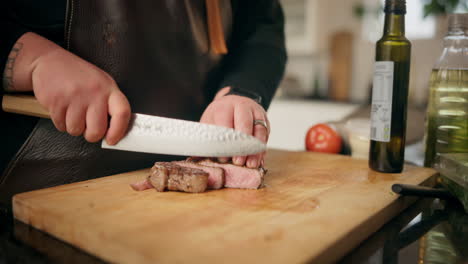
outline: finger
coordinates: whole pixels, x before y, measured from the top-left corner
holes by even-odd
[[[265,143],[267,143],[269,136],[269,123],[268,119],[264,113],[258,111],[254,113],[254,120],[264,120],[267,125],[267,127],[264,126],[260,124],[256,124],[253,129],[253,135],[261,141]]]
[[[250,108],[242,107],[244,106],[240,105],[235,107],[234,112],[234,126],[236,130],[240,131],[249,135],[252,135],[253,129],[253,116],[252,112]],[[236,165],[242,166],[245,164],[246,158],[245,156],[238,156],[233,158],[233,163]]]
[[[267,129],[268,127],[267,131],[268,129],[267,141],[268,141],[270,133],[271,133],[271,128],[270,121],[269,121],[267,113],[264,113],[264,118],[266,119],[264,119],[267,123]]]
[[[64,132],[66,131],[66,122],[65,124],[66,112],[67,111],[66,107],[61,105],[54,108],[50,113],[51,118],[55,126],[59,131]]]
[[[86,115],[86,128],[84,134],[85,139],[90,142],[96,142],[103,138],[106,132],[108,125],[107,105],[105,101],[95,101],[97,102],[89,106]]]
[[[127,130],[130,119],[131,113],[130,106],[128,101],[124,95],[120,91],[112,92],[109,97],[108,104],[108,112],[111,117],[110,126],[107,132],[106,140],[109,145],[115,145],[125,134]]]
[[[67,108],[65,121],[66,125],[66,130],[69,134],[73,136],[77,136],[82,135],[85,129],[86,107],[82,105],[83,104],[76,102],[78,103],[73,103]]]
[[[200,120],[200,123],[211,124],[215,123],[214,122],[213,118],[213,114],[211,110],[210,112],[210,108],[207,108],[203,114]]]
[[[267,152],[263,152],[257,154],[248,156],[246,161],[247,167],[252,168],[256,168],[265,166],[264,165],[264,160],[266,153]],[[252,161],[250,160],[255,160],[255,164],[252,165]],[[252,166],[255,165],[257,166]],[[250,162],[250,166],[249,164]]]
[[[224,107],[226,108],[222,108],[218,111],[213,112],[212,118],[213,122],[213,124],[221,126],[230,128],[234,128],[234,107]],[[217,160],[221,163],[225,163],[229,162],[230,158],[228,157],[222,157]]]
[[[265,152],[262,154],[262,158],[260,162],[260,167],[266,167],[264,166],[266,155],[267,157],[267,152]]]
[[[253,135],[261,141],[265,143],[267,142],[268,138],[268,129],[262,125],[256,124],[258,125],[254,125],[253,130]],[[256,168],[260,165],[263,160],[263,153],[258,153],[260,154],[251,155],[247,157],[246,163],[247,167],[252,168]],[[266,116],[263,112],[264,111],[255,111],[254,114],[254,120],[264,120],[268,125],[268,122]]]

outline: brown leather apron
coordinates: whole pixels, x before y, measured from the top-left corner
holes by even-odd
[[[115,0],[68,0],[65,30],[65,44],[69,50],[111,74],[129,100],[134,112],[191,120],[198,120],[216,91],[220,76],[219,66],[222,55],[210,52],[210,46],[205,0],[169,0],[147,1]],[[149,167],[157,160],[170,160],[174,157],[101,149],[99,143],[93,144],[87,142],[81,137],[74,137],[57,131],[50,120],[40,120],[29,137],[8,167],[0,180],[0,203],[9,204],[12,196],[16,193],[109,175],[117,173]],[[219,0],[219,7],[225,36],[228,40],[231,31],[232,17],[230,0]]]

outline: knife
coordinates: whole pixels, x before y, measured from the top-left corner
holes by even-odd
[[[233,129],[219,126],[190,121],[133,113],[127,133],[116,145],[109,145],[102,139],[101,148],[129,151],[162,154],[188,156],[211,157],[221,157],[244,156],[259,153],[266,150],[266,144],[254,137]],[[45,118],[50,118],[48,113],[38,102],[33,96],[17,95],[4,95],[2,103],[2,107],[4,111],[14,113]]]

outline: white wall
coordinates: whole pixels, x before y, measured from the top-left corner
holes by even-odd
[[[364,40],[361,38],[362,22],[353,15],[353,7],[362,1],[360,0],[316,0],[318,3],[318,28],[316,37],[318,41],[318,45],[320,52],[328,53],[329,42],[331,34],[340,31],[349,31],[353,33],[354,37],[353,50],[353,62],[351,92],[351,101],[363,101],[367,97],[369,85],[369,81],[372,76],[372,70],[374,58],[374,44]]]
[[[351,92],[351,101],[356,102],[361,102],[365,101],[368,95],[372,79],[375,53],[375,43],[363,38],[363,21],[355,17],[353,13],[353,7],[358,4],[364,1],[368,2],[373,0],[309,0],[313,2],[312,9],[307,12],[315,18],[309,20],[313,25],[311,26],[312,38],[312,44],[315,61],[318,57],[322,60],[328,57],[328,51],[330,36],[334,33],[340,31],[348,31],[352,32],[354,36],[353,52],[353,62]],[[440,55],[442,44],[442,39],[446,29],[445,22],[443,18],[438,24],[440,28],[434,39],[416,40],[412,40],[413,47],[412,52],[412,60],[410,84],[410,100],[416,104],[423,104],[427,101],[429,75],[433,65]],[[313,72],[305,59],[296,54],[291,56],[288,71],[296,73],[306,82],[306,88],[311,86],[312,76]],[[287,4],[288,0],[284,0],[282,4]]]

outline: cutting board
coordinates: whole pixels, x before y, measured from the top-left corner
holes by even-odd
[[[336,261],[415,200],[396,196],[391,191],[391,184],[396,183],[434,185],[435,170],[407,166],[402,174],[381,174],[369,170],[366,161],[337,155],[269,150],[266,162],[268,170],[264,188],[256,190],[222,189],[199,194],[171,192],[158,193],[154,189],[138,192],[131,189],[129,185],[148,176],[148,170],[132,172],[15,195],[13,201],[14,217],[107,261],[122,263],[281,263],[328,263]]]

